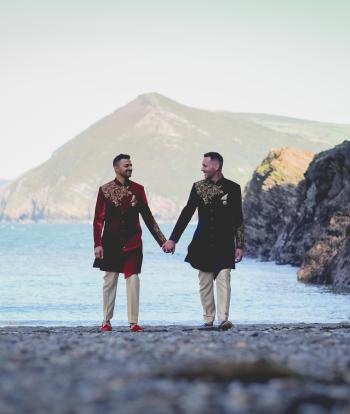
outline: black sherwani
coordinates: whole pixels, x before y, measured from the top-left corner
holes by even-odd
[[[169,239],[177,242],[191,219],[196,209],[198,209],[198,224],[191,242],[188,248],[188,252],[185,261],[190,263],[194,268],[207,272],[214,272],[215,276],[223,269],[235,269],[235,251],[236,247],[244,248],[244,230],[242,209],[241,192],[240,185],[223,177],[216,184],[208,179],[194,183],[187,203],[182,211],[171,235]]]

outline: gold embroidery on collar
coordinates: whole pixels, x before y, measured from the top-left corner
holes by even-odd
[[[205,205],[207,205],[217,196],[223,195],[224,193],[222,186],[220,186],[216,185],[208,180],[203,180],[196,183],[195,182],[195,187],[198,195],[203,201]]]
[[[132,194],[128,189],[128,187],[121,185],[116,184],[114,180],[113,180],[101,186],[102,191],[105,197],[113,202],[116,207],[120,206],[121,202],[124,197],[131,196]]]

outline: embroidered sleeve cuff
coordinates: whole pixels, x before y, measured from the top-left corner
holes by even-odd
[[[244,247],[244,225],[243,223],[237,228],[236,233],[236,247],[239,248],[243,249]]]

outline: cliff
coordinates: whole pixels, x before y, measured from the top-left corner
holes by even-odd
[[[279,264],[291,264],[299,267],[298,280],[312,283],[333,284],[337,286],[350,286],[350,262],[349,258],[350,242],[350,141],[346,141],[329,150],[321,152],[313,158],[311,153],[285,149],[271,151],[268,156],[255,171],[252,179],[245,189],[244,209],[246,225],[247,254],[266,260],[274,260]]]
[[[274,260],[274,249],[277,238],[286,226],[296,209],[297,199],[297,187],[299,183],[303,178],[303,175],[313,157],[313,153],[292,148],[281,148],[279,149],[272,149],[264,160],[255,170],[251,179],[245,188],[244,193],[244,201],[243,205],[245,224],[246,246],[246,253],[251,256],[255,257],[259,257],[263,260]]]
[[[300,183],[298,191],[297,210],[276,243],[276,253],[275,258],[278,263],[288,263],[300,265],[298,276],[299,280],[318,283],[330,283],[335,285],[350,286],[350,262],[349,257],[350,245],[350,142],[346,141],[330,150],[319,153],[311,163],[305,174],[305,180]]]

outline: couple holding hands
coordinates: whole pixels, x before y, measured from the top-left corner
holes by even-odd
[[[139,218],[140,213],[153,237],[165,253],[174,253],[176,245],[194,213],[198,208],[198,224],[191,241],[185,261],[199,271],[200,298],[203,307],[204,329],[213,327],[216,315],[219,323],[218,328],[224,330],[230,329],[233,325],[229,320],[229,312],[231,292],[231,270],[243,258],[244,230],[240,185],[225,178],[222,173],[223,158],[217,151],[204,154],[201,171],[204,175],[204,179],[193,184],[187,203],[180,215],[168,240],[164,236],[154,218],[149,207],[143,186],[130,180],[132,173],[132,164],[129,155],[121,154],[114,158],[113,165],[116,176],[114,180],[99,187],[93,224],[95,260],[93,266],[105,272],[103,287],[103,312],[104,316],[101,331],[112,331],[111,320],[113,316],[119,273],[124,273],[126,280],[128,321],[132,332],[144,331],[138,323],[139,311],[140,273],[143,260],[141,230]],[[217,307],[214,298],[214,281],[216,282],[217,298]]]

